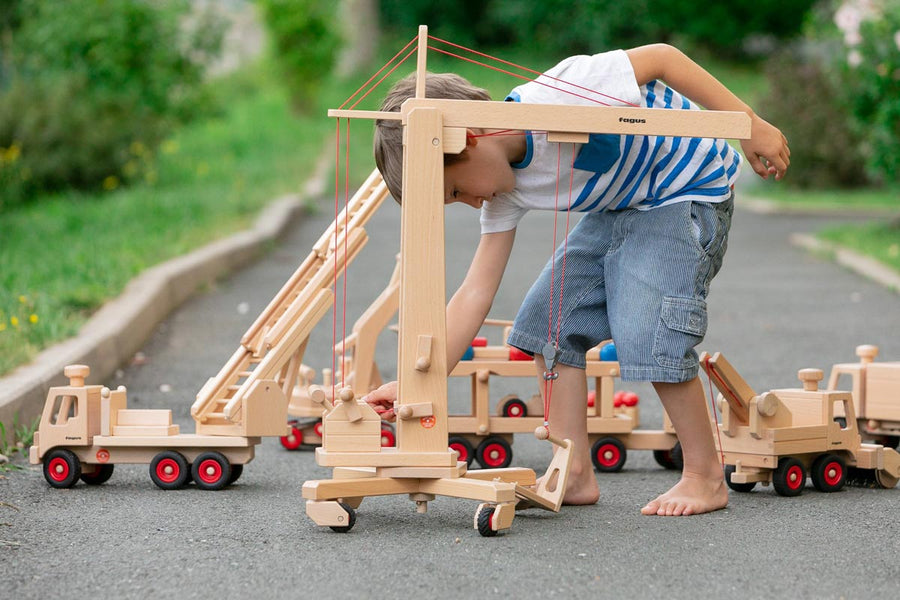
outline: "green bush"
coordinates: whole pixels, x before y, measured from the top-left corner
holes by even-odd
[[[754,36],[766,36],[781,39],[792,37],[800,30],[805,14],[816,0],[757,0],[751,3],[704,3],[682,0],[655,3],[651,0],[470,0],[438,4],[430,0],[380,0],[382,21],[400,37],[413,37],[417,24],[427,24],[436,36],[463,44],[474,44],[485,48],[509,45],[526,45],[560,58],[571,53],[594,52],[655,42],[682,42],[711,49],[721,55],[742,56],[748,40]]]
[[[862,134],[870,170],[885,182],[900,183],[900,0],[883,0],[879,3],[844,2],[838,6],[832,21],[842,31],[843,45],[835,55],[839,86],[845,100],[851,108],[857,130]]]
[[[333,69],[341,42],[337,27],[337,3],[330,0],[258,0],[259,5],[269,34],[273,56],[289,92],[293,109],[300,113],[307,113],[314,107],[313,98],[322,81]]]
[[[756,109],[764,118],[777,125],[788,139],[791,147],[791,168],[785,184],[803,188],[852,187],[864,185],[868,182],[865,172],[865,161],[860,149],[860,137],[853,131],[844,103],[833,82],[826,74],[820,61],[812,59],[798,46],[781,51],[768,60],[765,66],[765,73],[769,82],[769,92]]]
[[[16,27],[5,26],[5,37],[12,38],[9,80],[0,98],[0,205],[10,206],[37,192],[67,188],[114,187],[134,174],[139,159],[152,151],[173,126],[206,111],[211,106],[203,88],[203,63],[218,52],[223,27],[209,18],[195,19],[190,27],[184,19],[190,4],[182,0],[150,2],[127,0],[19,0]]]

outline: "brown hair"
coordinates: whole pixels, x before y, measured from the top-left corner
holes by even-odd
[[[402,123],[397,120],[376,120],[376,125],[373,142],[376,165],[392,195],[399,204],[402,200]],[[426,98],[473,100],[491,100],[486,90],[474,86],[461,76],[451,73],[426,73]],[[397,82],[391,89],[380,107],[382,111],[399,112],[404,101],[415,96],[416,77],[414,73]],[[445,154],[445,165],[458,161],[462,155]]]

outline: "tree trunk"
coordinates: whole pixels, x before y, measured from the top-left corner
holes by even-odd
[[[341,0],[339,15],[344,43],[338,63],[338,73],[343,76],[350,75],[364,70],[370,67],[376,53],[380,31],[378,1],[374,0]]]

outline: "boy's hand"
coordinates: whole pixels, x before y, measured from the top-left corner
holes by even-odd
[[[381,386],[363,397],[364,401],[369,404],[384,421],[394,422],[396,418],[394,410],[394,404],[397,398],[397,390],[398,384],[395,380]]]
[[[751,128],[751,138],[747,140],[741,140],[741,145],[745,155],[754,171],[764,179],[768,179],[769,175],[774,175],[776,180],[780,180],[784,175],[790,163],[790,151],[787,140],[780,130],[758,116],[753,114]]]

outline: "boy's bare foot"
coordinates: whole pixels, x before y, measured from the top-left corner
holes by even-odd
[[[592,468],[584,469],[578,467],[573,463],[570,468],[567,482],[566,491],[563,498],[563,505],[586,505],[595,504],[599,499],[600,492],[596,477]],[[539,488],[543,476],[537,479],[535,489]]]
[[[728,495],[723,478],[707,478],[685,473],[680,481],[668,491],[650,502],[640,510],[643,515],[673,516],[685,516],[715,511],[727,507]]]

